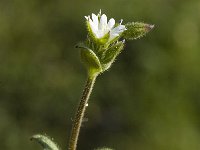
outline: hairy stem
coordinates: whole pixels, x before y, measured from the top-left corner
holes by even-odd
[[[86,83],[85,86],[82,96],[77,109],[73,122],[69,144],[68,150],[76,150],[78,138],[80,130],[84,115],[87,105],[88,101],[89,98],[95,82],[96,78],[96,76],[94,76],[89,78],[88,78]]]

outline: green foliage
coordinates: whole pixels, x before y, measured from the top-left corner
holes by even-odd
[[[98,57],[97,56],[92,50],[82,44],[77,45],[77,48],[81,48],[80,55],[81,53],[81,59],[82,61],[85,65],[88,71],[89,76],[92,76],[96,74],[99,74],[102,70],[101,64]]]
[[[130,22],[132,23],[128,23],[125,25],[127,30],[123,32],[123,33],[122,37],[128,40],[131,40],[140,38],[147,34],[150,30],[154,28],[154,25],[152,25],[140,22]]]
[[[103,147],[103,148],[94,149],[97,150],[114,150],[110,148]]]
[[[33,140],[37,142],[42,146],[43,150],[59,150],[58,146],[48,137],[43,135],[38,134],[33,136],[32,135],[31,140]]]
[[[91,76],[101,73],[105,71],[110,68],[112,64],[116,58],[120,53],[123,50],[124,46],[124,41],[119,41],[121,42],[117,42],[111,45],[107,48],[106,49],[103,47],[99,46],[100,48],[96,50],[95,49],[93,50],[87,47],[87,45],[83,43],[78,44],[76,47],[76,48],[80,48],[81,58],[82,61],[86,67],[88,71],[88,74]],[[89,46],[92,47],[91,45]],[[90,43],[92,44],[94,43]]]
[[[102,67],[104,71],[108,69],[109,67],[110,69],[110,67],[116,58],[120,53],[123,49],[124,47],[124,41],[119,41],[121,42],[118,42],[109,47],[106,51],[105,49],[105,52],[104,52],[101,60],[102,64],[103,67]]]

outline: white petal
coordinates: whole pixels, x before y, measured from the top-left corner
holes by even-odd
[[[98,30],[97,36],[98,38],[102,38],[105,34],[104,30]]]
[[[126,29],[124,25],[120,25],[116,27],[111,30],[110,35],[109,41],[110,41],[116,37],[120,35],[119,34],[126,30]]]
[[[111,18],[108,23],[109,30],[110,29],[112,29],[113,28],[115,24],[115,20],[112,18]]]
[[[106,27],[107,25],[107,16],[104,14],[103,14],[100,19],[100,21],[99,30],[100,30]]]
[[[99,17],[94,14],[92,14],[92,18],[93,22],[97,27],[98,30],[98,25],[99,23],[98,18]]]
[[[96,26],[93,22],[89,17],[89,23],[93,33],[96,35],[98,30],[97,26]]]
[[[84,16],[86,19],[87,20],[90,18],[88,16]]]
[[[110,33],[110,36],[109,41],[113,40],[115,37],[119,36],[119,34],[113,33],[115,34]]]
[[[123,30],[122,33],[125,29],[126,31],[125,25],[121,25],[117,26],[119,30]]]
[[[121,33],[126,30],[125,26],[124,25],[120,25],[116,27],[111,30],[112,35],[113,34],[117,34]]]

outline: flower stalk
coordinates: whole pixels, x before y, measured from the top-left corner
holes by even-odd
[[[78,139],[79,134],[82,122],[89,98],[95,82],[97,75],[102,73],[109,69],[117,57],[121,52],[124,48],[125,40],[131,40],[139,38],[143,36],[151,30],[153,26],[148,24],[135,22],[129,23],[122,25],[122,19],[119,23],[115,23],[115,20],[112,18],[108,20],[107,16],[105,14],[101,15],[101,10],[97,15],[93,14],[90,16],[85,16],[86,20],[86,24],[88,31],[88,36],[85,42],[80,43],[75,47],[80,48],[80,53],[81,59],[87,70],[89,78],[86,83],[84,91],[73,121],[73,124],[69,144],[68,150],[76,150]]]
[[[97,15],[93,14],[90,16],[85,16],[86,21],[86,25],[88,32],[87,39],[75,46],[80,49],[81,60],[85,66],[88,74],[88,78],[86,82],[84,90],[75,115],[73,121],[71,133],[68,150],[76,150],[79,135],[85,112],[88,105],[88,101],[95,83],[96,77],[104,72],[110,68],[117,57],[123,50],[127,40],[134,40],[145,36],[148,32],[154,28],[154,25],[144,23],[140,22],[130,22],[126,24],[122,25],[122,18],[119,23],[116,23],[114,19],[112,18],[108,20],[107,16],[104,13],[102,16],[101,11]],[[43,150],[59,150],[59,147],[50,139],[46,136],[42,135],[34,135],[31,139],[37,141],[43,148]],[[97,150],[112,150],[109,148],[101,148]]]
[[[92,91],[97,75],[91,77],[90,78],[89,76],[86,82],[84,90],[80,101],[74,118],[72,127],[68,150],[76,150],[78,139],[78,138],[80,131],[81,126],[84,116],[85,111],[87,106],[88,106],[88,101]]]

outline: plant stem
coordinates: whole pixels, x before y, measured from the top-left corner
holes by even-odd
[[[76,150],[78,138],[80,130],[80,129],[83,119],[86,108],[88,104],[88,100],[90,96],[92,90],[97,76],[92,76],[94,77],[88,77],[82,96],[77,109],[73,122],[69,144],[68,150]]]

